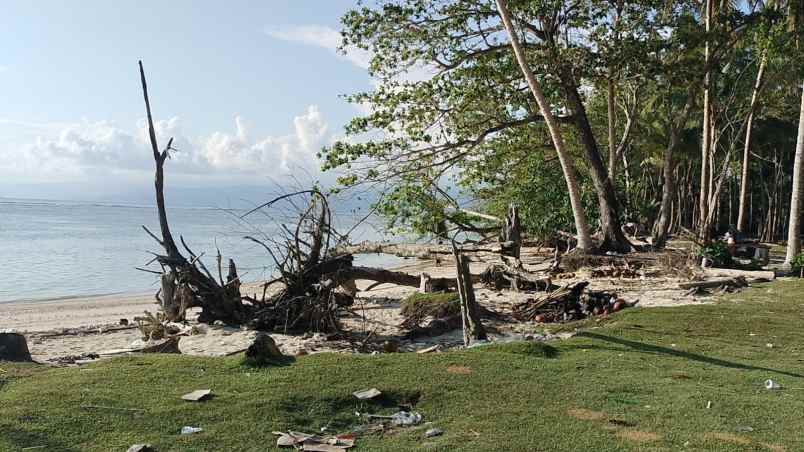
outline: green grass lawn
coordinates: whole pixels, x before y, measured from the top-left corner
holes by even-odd
[[[778,281],[723,298],[715,305],[625,310],[601,326],[585,323],[581,334],[573,339],[544,345],[520,342],[438,354],[399,354],[368,356],[325,354],[300,357],[284,365],[258,368],[244,366],[238,357],[219,359],[164,355],[124,357],[80,368],[47,369],[43,366],[0,364],[0,451],[39,446],[48,451],[123,451],[133,443],[150,442],[160,451],[275,451],[273,431],[291,429],[313,433],[327,424],[332,432],[344,432],[359,423],[354,411],[395,412],[394,403],[413,403],[429,424],[380,435],[360,437],[356,450],[595,451],[634,450],[804,450],[804,282]],[[355,401],[352,391],[376,386],[388,396],[385,405]],[[183,402],[180,395],[201,388],[212,388],[216,397],[204,403]],[[182,436],[177,433],[183,425],[203,427],[204,433]],[[770,392],[762,388],[767,378],[777,380],[785,389]],[[424,430],[434,426],[444,430],[443,436],[424,440]],[[144,410],[85,409],[82,404]]]

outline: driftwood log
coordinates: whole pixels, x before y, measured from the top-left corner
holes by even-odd
[[[334,248],[331,252],[332,255],[355,254],[386,254],[406,258],[410,258],[431,259],[439,255],[454,255],[450,245],[406,244],[398,244],[378,242],[369,242],[367,241],[352,245],[341,245]],[[513,245],[508,243],[497,243],[499,244],[477,245],[465,245],[462,249],[462,253],[492,253],[497,254],[501,253],[504,247]]]

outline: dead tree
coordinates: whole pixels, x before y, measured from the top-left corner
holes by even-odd
[[[468,346],[474,341],[481,340],[486,340],[487,336],[479,315],[468,260],[461,252],[455,243],[453,242],[454,255],[456,263],[457,283],[460,300],[464,344]]]
[[[520,253],[522,241],[521,226],[517,205],[511,204],[505,219],[505,223],[501,232],[501,256],[503,261],[515,267],[520,267]]]
[[[173,139],[169,140],[166,147],[160,152],[155,132],[143,66],[140,60],[139,67],[143,95],[146,109],[149,137],[155,164],[155,192],[161,238],[142,225],[143,229],[162,246],[165,254],[156,254],[155,259],[162,267],[161,278],[161,304],[170,321],[181,320],[188,307],[199,306],[203,309],[198,320],[208,322],[219,320],[229,323],[241,323],[249,318],[249,307],[243,304],[239,292],[239,281],[234,263],[230,260],[229,278],[227,282],[215,280],[200,260],[202,256],[194,253],[180,236],[180,241],[189,256],[189,260],[181,253],[171,233],[167,217],[164,195],[164,163],[169,158]]]

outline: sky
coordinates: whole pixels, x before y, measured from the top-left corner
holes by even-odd
[[[371,88],[371,80],[367,73],[368,57],[364,52],[337,53],[340,16],[356,4],[355,0],[171,1],[144,0],[121,2],[86,0],[80,2],[5,0],[0,18],[0,197],[87,200],[141,201],[150,198],[153,171],[137,62],[143,60],[160,147],[172,136],[177,150],[167,164],[168,190],[203,198],[200,193],[259,190],[267,184],[283,184],[295,177],[304,181],[331,180],[332,176],[320,174],[315,155],[321,147],[343,136],[343,125],[361,111],[339,96]]]

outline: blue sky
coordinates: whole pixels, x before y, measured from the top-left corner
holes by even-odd
[[[173,135],[181,152],[168,164],[173,183],[180,186],[210,186],[257,185],[268,179],[282,182],[290,173],[316,175],[315,151],[341,136],[343,124],[360,111],[337,96],[371,87],[366,70],[367,56],[358,52],[345,57],[337,54],[339,17],[356,2],[337,0],[195,1],[79,2],[6,0],[0,22],[0,196],[29,197],[95,198],[102,186],[106,197],[149,188],[151,165],[144,136],[144,111],[137,71],[137,59],[144,60],[154,112],[162,140]]]

